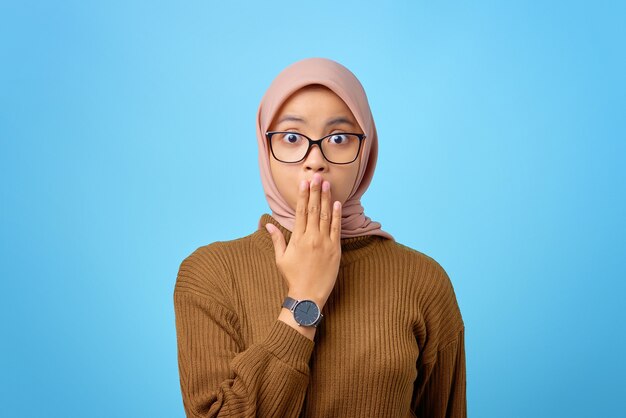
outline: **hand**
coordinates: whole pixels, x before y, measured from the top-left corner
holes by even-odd
[[[310,183],[304,179],[301,183],[297,202],[295,224],[288,246],[286,246],[284,237],[274,225],[266,223],[266,229],[270,232],[274,247],[277,267],[287,283],[289,290],[288,295],[296,299],[310,299],[314,301],[322,308],[334,287],[338,273],[341,256],[341,203],[337,200],[331,209],[331,200],[330,183],[327,181],[321,182],[322,178],[317,172]]]

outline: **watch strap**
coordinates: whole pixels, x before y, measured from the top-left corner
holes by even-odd
[[[294,308],[299,301],[288,296],[287,296],[284,301],[282,305],[282,307],[284,307],[290,310],[291,311],[293,311]]]

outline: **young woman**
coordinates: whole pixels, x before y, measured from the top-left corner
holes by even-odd
[[[330,59],[308,58],[290,65],[277,76],[261,100],[256,121],[261,179],[272,214],[261,215],[256,232],[242,238],[202,245],[181,262],[174,293],[180,379],[184,407],[188,417],[246,416],[277,417],[466,417],[466,390],[464,324],[451,281],[443,268],[431,257],[396,242],[390,234],[365,215],[359,200],[370,184],[377,160],[377,132],[364,89],[356,77],[345,67]]]

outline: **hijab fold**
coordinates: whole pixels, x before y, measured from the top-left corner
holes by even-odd
[[[342,206],[341,239],[365,235],[378,235],[393,240],[392,236],[381,229],[381,224],[372,220],[364,214],[364,209],[360,202],[360,198],[368,188],[374,173],[378,151],[377,132],[366,94],[360,82],[352,72],[338,62],[324,58],[315,57],[301,60],[289,65],[274,79],[262,98],[258,110],[256,131],[259,150],[259,164],[263,188],[274,218],[287,229],[292,231],[295,223],[295,211],[289,205],[279,192],[272,178],[265,134],[281,105],[297,90],[310,84],[321,84],[330,89],[342,99],[350,109],[366,136],[357,179],[347,200]],[[259,229],[265,227],[259,222]]]

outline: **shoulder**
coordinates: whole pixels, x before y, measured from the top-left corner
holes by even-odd
[[[451,285],[450,279],[446,271],[440,263],[433,257],[425,253],[393,240],[385,240],[382,246],[386,256],[396,259],[395,261],[402,263],[409,269],[413,277],[420,280],[426,280],[437,281],[442,283]]]
[[[198,247],[184,258],[180,264],[175,287],[175,291],[189,291],[199,294],[203,294],[217,290],[227,291],[231,288],[232,272],[232,265],[249,251],[253,234],[250,234],[244,237],[222,241],[217,241]]]
[[[396,264],[405,266],[404,273],[410,281],[413,298],[425,320],[433,323],[450,326],[450,333],[453,333],[464,327],[453,283],[449,275],[440,262],[431,256],[401,243],[388,240],[384,245],[391,257],[397,257]]]

